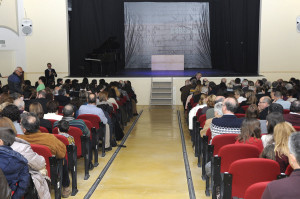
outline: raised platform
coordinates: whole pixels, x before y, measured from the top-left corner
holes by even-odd
[[[126,69],[119,71],[115,74],[110,76],[105,76],[102,78],[113,77],[121,77],[119,78],[128,77],[190,77],[194,76],[197,72],[201,72],[203,77],[235,77],[239,76],[243,77],[247,76],[250,77],[257,76],[259,75],[252,73],[254,74],[238,73],[233,71],[225,70],[210,69],[204,68],[206,69],[195,69],[175,70],[163,70],[157,71],[149,69]],[[100,78],[99,76],[89,76],[91,77]],[[71,78],[74,77],[79,77],[77,76],[70,76]]]

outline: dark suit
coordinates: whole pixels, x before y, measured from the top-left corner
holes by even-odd
[[[300,126],[300,114],[293,114],[289,113],[291,114],[284,114],[283,116],[285,120],[286,121],[290,123],[294,126]]]
[[[46,81],[46,85],[48,85],[51,81],[55,81],[55,77],[57,77],[57,75],[55,69],[51,69],[51,75],[49,69],[46,69],[45,72]]]
[[[269,107],[267,107],[259,113],[259,119],[262,120],[266,120],[267,114],[268,116]]]
[[[300,169],[296,169],[289,177],[282,179],[273,181],[268,184],[262,196],[262,199],[299,199],[300,197],[300,191],[299,187],[300,181]]]

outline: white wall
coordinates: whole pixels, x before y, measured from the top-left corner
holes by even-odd
[[[260,41],[260,71],[259,69],[260,74],[265,76],[269,79],[275,80],[281,78],[288,79],[293,76],[299,78],[300,74],[300,33],[297,32],[296,27],[296,20],[297,16],[300,16],[300,0],[261,0],[261,8]]]
[[[5,58],[5,61],[0,61],[0,68],[2,76],[10,75],[16,66],[22,66],[25,72],[25,79],[29,79],[33,82],[37,81],[39,76],[44,75],[44,71],[48,62],[51,62],[57,72],[59,77],[63,77],[68,75],[69,63],[68,25],[67,0],[7,0],[2,2],[0,9],[0,40],[5,40],[5,45],[0,45],[0,58]],[[23,36],[20,32],[20,28],[21,20],[26,17],[32,20],[32,35],[28,36]],[[5,83],[7,79],[2,79],[3,83]],[[12,56],[14,60],[12,61]]]
[[[26,70],[26,54],[25,37],[20,34],[19,29],[19,23],[23,17],[23,0],[11,0],[9,1],[2,1],[0,8],[0,40],[4,40],[5,44],[0,45],[0,71],[3,77],[4,76],[10,75],[16,66],[21,66]],[[6,79],[2,79],[2,83],[4,84],[8,81]]]

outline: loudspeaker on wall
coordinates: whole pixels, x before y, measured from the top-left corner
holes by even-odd
[[[32,33],[32,20],[27,18],[23,18],[25,19],[22,19],[21,25],[21,29],[22,35],[27,36],[31,35]]]

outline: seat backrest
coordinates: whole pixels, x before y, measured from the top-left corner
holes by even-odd
[[[290,175],[293,171],[294,170],[289,164],[288,167],[286,169],[285,173],[287,176],[291,176]]]
[[[60,113],[61,114],[64,107],[65,106],[59,106],[58,109],[58,113]]]
[[[202,114],[202,116],[201,114],[199,118],[197,117],[200,124],[200,127],[203,128],[205,124],[206,120],[206,114]]]
[[[220,148],[219,153],[218,151],[218,156],[221,157],[221,170],[220,168],[221,173],[228,172],[230,166],[234,161],[242,159],[251,158],[258,158],[260,153],[260,151],[258,148],[258,147],[248,144],[229,144]]]
[[[246,189],[248,190],[246,190],[244,199],[259,199],[261,198],[264,191],[267,186],[271,181],[268,181],[264,182],[260,182],[253,184]]]
[[[245,116],[246,115],[241,113],[237,113],[234,115],[238,118],[244,118]]]
[[[220,148],[226,145],[230,144],[234,144],[236,141],[236,137],[237,139],[238,134],[221,134],[216,136],[212,139],[212,143],[210,144],[214,145],[214,151],[213,155],[217,155],[219,151]]]
[[[99,129],[99,124],[101,121],[99,117],[99,116],[91,114],[83,114],[81,115],[80,115],[76,118],[79,119],[88,120],[93,124],[93,128],[94,127],[97,129]]]
[[[82,119],[85,123],[87,127],[90,131],[91,133],[92,131],[93,126],[94,127],[92,123],[88,120],[84,119]],[[90,135],[90,139],[92,140],[92,132]]]
[[[241,107],[246,113],[247,108],[248,110],[249,105],[244,105],[246,106],[241,106]]]
[[[80,129],[76,127],[70,126],[68,133],[69,135],[73,136],[75,143],[75,144],[77,147],[77,157],[81,157],[82,153],[81,146],[82,148],[81,143],[81,137],[83,134],[81,130],[82,129]],[[53,130],[54,135],[55,134],[58,134],[58,129],[56,126]]]
[[[40,126],[39,130],[43,133],[49,133],[48,129],[42,126]]]
[[[58,120],[51,119],[47,119],[51,122],[52,128],[53,130],[54,123]]]
[[[232,197],[244,198],[244,195],[247,188],[251,185],[255,183],[260,182],[276,180],[278,175],[280,175],[280,167],[278,163],[276,161],[268,159],[258,158],[249,158],[247,159],[237,160],[231,164],[229,169],[229,173],[232,174]]]
[[[292,126],[294,127],[296,131],[300,131],[300,126]]]
[[[210,143],[212,135],[210,128],[206,131],[206,135],[208,138],[208,143]]]
[[[65,136],[57,134],[54,134],[55,137],[65,144],[66,147],[66,149],[69,144],[69,141],[68,140]],[[65,155],[67,162],[68,160],[68,154],[66,150],[66,155]]]
[[[35,144],[30,144],[33,151],[40,155],[44,157],[46,163],[46,167],[48,174],[49,178],[51,178],[50,171],[50,163],[49,158],[52,157],[52,154],[50,150],[47,146]]]
[[[202,108],[199,108],[196,113],[196,116],[199,122],[199,119],[202,113]]]
[[[288,109],[283,109],[283,114],[289,114],[290,112],[290,110]]]

